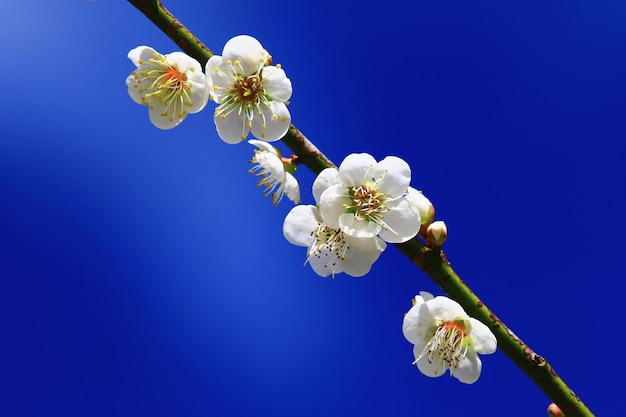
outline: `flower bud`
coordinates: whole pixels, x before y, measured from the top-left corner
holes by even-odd
[[[421,221],[421,226],[425,227],[432,223],[435,217],[435,209],[434,207],[427,197],[424,196],[422,192],[411,187],[410,186],[406,198],[410,205],[411,205],[417,209],[420,215]]]
[[[436,221],[428,226],[427,233],[427,243],[429,246],[440,247],[444,244],[447,238],[447,227],[443,221]]]
[[[557,405],[553,403],[551,403],[547,410],[549,416],[552,417],[565,417],[564,413],[563,413]]]

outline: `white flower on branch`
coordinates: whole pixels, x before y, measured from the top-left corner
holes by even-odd
[[[298,205],[289,212],[284,221],[283,232],[286,239],[293,244],[307,247],[307,261],[318,275],[325,277],[343,272],[354,277],[360,277],[367,274],[386,246],[385,242],[378,237],[368,238],[354,238],[345,234],[341,230],[328,227],[322,220],[316,207],[312,205]]]
[[[339,229],[351,237],[360,238],[379,236],[384,240],[391,243],[402,243],[416,236],[420,228],[420,216],[417,208],[406,200],[411,175],[410,168],[405,161],[397,157],[389,156],[378,163],[369,153],[347,155],[336,173],[336,182],[328,187],[321,195],[319,201],[320,212],[325,222],[329,227]]]
[[[290,243],[308,248],[307,253],[307,261],[318,275],[325,277],[343,272],[354,277],[360,277],[368,273],[375,262],[386,247],[386,243],[377,236],[362,238],[355,238],[346,234],[339,229],[329,227],[322,218],[316,206],[310,205],[300,205],[293,208],[286,217],[283,226],[283,234]],[[330,168],[322,171],[313,184],[313,195],[317,202],[320,195],[336,178],[337,170]]]
[[[128,57],[137,67],[126,80],[129,95],[136,103],[148,106],[150,120],[157,127],[161,129],[170,129],[181,123],[187,115],[201,111],[207,103],[209,95],[207,79],[200,65],[196,60],[181,52],[174,52],[164,56],[147,46],[140,46],[128,52]]]
[[[275,141],[284,136],[290,125],[291,117],[286,105],[292,93],[292,86],[283,69],[278,66],[269,65],[271,57],[255,37],[241,35],[228,40],[221,56],[213,55],[206,64],[206,72],[211,88],[211,97],[218,105],[215,111],[214,119],[220,138],[229,144],[236,144],[245,139],[250,131],[256,138],[268,141]]]
[[[285,165],[295,168],[295,165],[289,163],[283,160],[276,148],[266,142],[257,140],[248,140],[249,143],[259,148],[255,150],[255,155],[250,162],[254,165],[248,172],[260,177],[258,185],[265,187],[264,196],[271,195],[274,205],[277,205],[285,195],[296,204],[300,203],[300,191],[299,184],[295,177],[285,169]]]
[[[485,354],[494,353],[497,347],[496,338],[487,326],[481,322],[467,315],[461,306],[455,301],[443,296],[433,297],[430,293],[420,292],[413,301],[414,305],[405,316],[402,328],[405,338],[414,345],[415,364],[422,373],[430,377],[438,377],[442,375],[449,369],[451,374],[462,382],[469,384],[474,383],[480,376],[482,365],[478,353]]]

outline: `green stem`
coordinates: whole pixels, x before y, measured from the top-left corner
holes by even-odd
[[[556,403],[566,416],[594,416],[586,406],[557,374],[550,364],[542,357],[537,354],[505,325],[471,290],[461,279],[452,268],[443,251],[429,248],[416,239],[395,246],[429,276],[444,292],[459,303],[469,315],[486,324],[496,336],[498,343],[498,348],[504,353],[543,390],[545,394]]]
[[[316,174],[318,174],[324,169],[330,167],[337,168],[331,161],[292,124],[290,128],[281,141],[295,153],[298,157],[298,164],[303,164]]]
[[[468,314],[486,324],[496,336],[499,348],[538,385],[551,400],[569,417],[589,417],[594,415],[556,373],[549,363],[535,352],[504,325],[470,289],[453,270],[442,251],[429,248],[417,238],[402,244],[394,244],[398,249],[433,280],[445,293],[460,304]],[[186,53],[196,59],[204,66],[213,53],[156,0],[128,0],[169,37]],[[318,174],[326,167],[337,167],[292,124],[282,140],[298,157],[298,162],[307,166],[313,173]]]
[[[180,47],[184,52],[198,60],[203,68],[210,57],[214,55],[212,51],[205,46],[200,40],[183,25],[157,0],[127,0],[140,11]]]

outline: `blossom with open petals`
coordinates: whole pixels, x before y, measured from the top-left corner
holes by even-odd
[[[213,55],[206,64],[206,73],[211,85],[211,97],[218,105],[215,111],[214,118],[219,136],[227,143],[236,144],[245,139],[250,131],[256,138],[268,141],[275,141],[284,136],[290,125],[291,117],[286,105],[292,93],[292,86],[283,69],[278,66],[267,65],[271,62],[271,57],[259,42],[251,36],[240,35],[228,40],[221,56]]]
[[[264,194],[266,197],[271,194],[274,205],[277,205],[285,195],[296,204],[300,203],[300,194],[299,183],[293,175],[285,170],[285,165],[278,152],[273,146],[266,142],[255,140],[248,140],[249,143],[260,148],[255,150],[255,155],[251,161],[253,165],[249,172],[260,177],[258,185],[265,187]]]
[[[178,125],[186,118],[187,114],[200,112],[205,106],[209,96],[208,83],[200,65],[196,60],[181,52],[174,52],[164,56],[147,46],[140,46],[128,52],[128,57],[137,67],[126,80],[129,95],[136,103],[149,106],[149,116],[152,123],[160,129],[170,129]]]
[[[442,375],[449,369],[451,374],[462,382],[469,384],[474,383],[480,375],[482,366],[478,353],[485,354],[494,353],[497,347],[497,342],[495,337],[488,327],[481,322],[467,315],[461,306],[456,302],[444,296],[433,297],[430,293],[422,292],[415,297],[413,306],[405,316],[402,328],[405,338],[414,345],[415,364],[422,373],[431,377],[437,377]]]
[[[291,210],[286,217],[283,226],[283,232],[286,239],[292,244],[307,247],[307,261],[318,275],[325,277],[343,272],[354,277],[359,277],[367,274],[386,246],[385,242],[377,236],[362,238],[355,238],[346,234],[338,229],[332,228],[325,224],[316,206],[310,205],[298,205]],[[313,193],[316,200],[332,180],[334,174],[331,169],[323,171],[314,182]]]
[[[410,204],[406,198],[410,181],[410,168],[405,161],[397,157],[389,156],[378,162],[368,153],[347,155],[337,171],[336,182],[328,187],[322,194],[319,201],[321,216],[329,227],[343,231],[347,235],[357,238],[379,236],[384,240],[391,243],[402,243],[416,236],[420,228],[420,216],[417,208]]]

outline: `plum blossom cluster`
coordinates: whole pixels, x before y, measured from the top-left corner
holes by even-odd
[[[449,370],[451,375],[466,384],[472,384],[479,378],[482,368],[482,363],[477,353],[488,354],[494,353],[497,347],[497,342],[495,337],[488,327],[481,322],[467,315],[461,306],[455,301],[443,296],[433,297],[431,293],[421,292],[413,299],[413,306],[404,317],[402,328],[405,338],[414,345],[415,364],[422,373],[430,377],[439,377]]]
[[[244,141],[250,132],[257,138],[266,141],[275,141],[284,136],[290,126],[291,118],[287,105],[292,93],[292,85],[281,65],[271,65],[271,57],[257,39],[246,35],[239,35],[229,40],[224,47],[222,56],[214,55],[207,62],[203,72],[200,63],[180,51],[164,55],[147,46],[140,46],[130,51],[128,57],[137,68],[125,79],[129,94],[134,101],[148,107],[151,122],[160,129],[170,129],[181,123],[188,114],[198,113],[205,108],[209,98],[217,104],[213,118],[220,138],[231,145]]]
[[[188,114],[198,113],[207,105],[209,98],[217,104],[213,118],[219,136],[225,143],[236,144],[246,139],[249,133],[261,140],[253,140],[249,142],[258,148],[251,162],[254,167],[249,171],[260,178],[258,185],[264,187],[264,196],[271,196],[275,206],[286,196],[295,203],[300,203],[299,185],[293,174],[296,165],[281,156],[276,148],[262,141],[272,142],[280,139],[287,133],[292,119],[286,105],[292,94],[292,85],[281,65],[271,65],[271,57],[258,40],[248,35],[239,35],[229,40],[225,45],[221,56],[215,55],[208,60],[203,73],[200,63],[182,52],[174,52],[164,56],[148,46],[140,46],[130,51],[128,57],[137,68],[125,79],[129,95],[136,103],[148,106],[150,121],[159,129],[170,129],[180,124]]]
[[[410,186],[412,169],[401,157],[389,156],[380,161],[366,153],[348,155],[338,168],[326,168],[315,179],[312,189],[315,205],[300,205],[300,187],[293,174],[296,168],[296,157],[284,158],[271,143],[283,137],[290,127],[291,117],[287,105],[292,93],[292,85],[280,65],[273,66],[271,57],[258,40],[250,36],[240,35],[228,40],[221,55],[213,55],[202,70],[201,63],[179,51],[164,55],[147,46],[140,46],[127,53],[136,68],[126,79],[129,95],[135,102],[148,107],[151,122],[160,129],[171,129],[180,124],[187,116],[202,111],[210,99],[217,104],[213,118],[219,136],[225,143],[236,144],[246,139],[250,133],[259,140],[248,141],[256,147],[249,172],[256,176],[265,197],[271,196],[276,206],[285,196],[296,204],[287,215],[283,224],[283,234],[290,243],[307,248],[306,261],[318,275],[326,277],[342,273],[355,277],[366,275],[389,243],[403,243],[420,235],[432,249],[441,247],[447,238],[447,227],[442,221],[435,221],[434,207],[422,192]],[[494,353],[497,341],[486,325],[467,315],[459,304],[445,297],[435,297],[422,291],[413,301],[413,306],[405,316],[402,328],[404,335],[414,346],[415,364],[422,373],[432,377],[440,376],[450,369],[451,375],[468,384],[476,381],[481,373],[481,362],[477,354]]]
[[[318,275],[327,276],[344,272],[350,276],[359,277],[365,275],[386,247],[386,243],[403,243],[416,236],[422,226],[419,207],[408,198],[411,173],[409,165],[399,157],[389,156],[378,162],[368,153],[348,155],[338,168],[327,168],[320,173],[314,182],[312,190],[316,205],[295,206],[284,219],[283,232],[287,240],[296,245],[307,247],[307,261]]]

